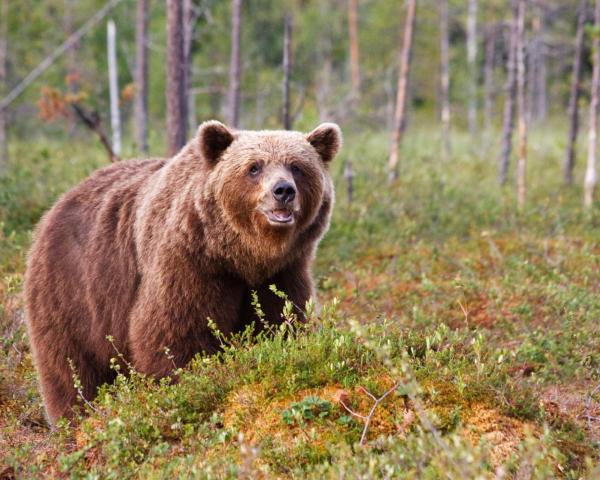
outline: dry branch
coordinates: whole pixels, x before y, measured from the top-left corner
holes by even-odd
[[[109,156],[110,162],[116,162],[121,159],[114,153],[110,142],[101,126],[101,118],[97,111],[86,112],[84,108],[74,103],[71,106],[77,117],[86,127],[96,133]]]

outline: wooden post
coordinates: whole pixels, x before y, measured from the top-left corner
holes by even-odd
[[[231,37],[231,51],[229,77],[228,107],[229,111],[229,116],[228,121],[231,126],[235,128],[239,127],[240,104],[241,59],[240,52],[241,20],[242,0],[232,0],[232,14]]]
[[[492,125],[494,98],[494,73],[496,50],[496,41],[497,29],[496,25],[491,24],[487,30],[485,49],[484,80],[484,121],[485,129],[489,130]]]
[[[597,183],[597,172],[596,168],[597,156],[597,133],[598,113],[600,89],[600,36],[598,32],[600,28],[600,0],[596,0],[595,8],[595,12],[593,46],[593,75],[591,87],[591,93],[588,144],[588,153],[587,164],[584,181],[584,208],[589,209],[592,207],[595,190]]]
[[[347,195],[348,203],[351,204],[353,200],[353,179],[355,175],[352,168],[352,164],[350,158],[346,162],[344,169],[344,177],[346,181],[347,189]]]
[[[450,112],[449,89],[449,50],[448,17],[448,0],[439,0],[440,16],[440,77],[441,110],[442,132],[442,155],[446,160],[450,154]]]
[[[569,118],[569,129],[568,140],[563,170],[564,180],[565,184],[571,185],[573,181],[573,172],[576,156],[576,143],[578,134],[579,120],[579,115],[578,106],[581,88],[581,68],[587,6],[587,0],[580,0],[575,48],[573,61],[571,87],[568,110]]]
[[[292,122],[290,108],[290,78],[292,66],[292,41],[291,37],[292,33],[292,17],[289,13],[285,15],[284,22],[284,37],[283,60],[283,71],[284,75],[283,84],[283,125],[285,130],[292,130]]]
[[[476,66],[477,50],[477,13],[478,7],[477,0],[468,0],[467,32],[467,59],[469,70],[469,89],[468,112],[468,121],[469,131],[471,134],[475,133],[477,125],[477,70]]]
[[[112,149],[115,155],[120,157],[121,153],[121,127],[120,120],[119,97],[118,77],[116,51],[116,28],[113,20],[111,18],[107,24],[108,63],[109,75],[110,106],[111,116],[112,140]]]
[[[139,150],[144,154],[148,154],[148,127],[147,123],[148,107],[148,52],[147,48],[148,30],[148,7],[147,0],[138,0],[137,6],[136,25],[136,57],[135,74],[136,94],[134,102],[134,114],[136,139]]]
[[[416,12],[416,0],[408,0],[404,31],[403,42],[400,58],[400,70],[398,78],[394,127],[393,131],[390,157],[388,163],[388,177],[389,181],[393,181],[397,178],[398,172],[399,149],[402,135],[402,131],[405,120],[408,80]]]
[[[7,39],[8,31],[8,12],[9,0],[0,0],[0,97],[4,97],[5,87],[7,84],[7,69],[8,43]],[[7,109],[0,106],[0,177],[7,173],[8,162],[8,154],[7,117]]]
[[[526,196],[526,178],[527,156],[527,133],[528,129],[527,118],[527,111],[525,99],[525,80],[526,76],[525,65],[525,10],[526,0],[518,0],[518,6],[516,24],[517,22],[517,97],[518,115],[519,153],[516,172],[517,174],[517,200],[519,210],[523,210],[525,206]]]
[[[348,0],[348,22],[350,63],[352,87],[352,94],[353,100],[358,100],[360,93],[360,74],[359,51],[358,24],[358,0]]]
[[[195,102],[195,94],[192,93],[192,65],[193,39],[197,18],[197,14],[193,4],[193,0],[184,0],[183,6],[184,44],[185,83],[185,89],[186,109],[188,117],[187,124],[193,131],[197,125]]]
[[[168,155],[174,155],[185,145],[187,134],[187,108],[185,92],[185,62],[183,16],[182,0],[167,0],[167,81],[166,90],[167,104],[167,121]]]
[[[512,137],[514,126],[514,106],[516,94],[516,68],[517,32],[516,17],[517,19],[518,0],[512,0],[513,17],[510,22],[509,45],[509,51],[507,63],[507,76],[505,88],[505,96],[503,126],[502,143],[502,148],[500,161],[499,184],[504,185],[507,180],[510,157],[512,149]]]

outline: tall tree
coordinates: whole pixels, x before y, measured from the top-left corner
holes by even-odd
[[[196,126],[195,101],[195,96],[192,89],[192,63],[193,41],[195,27],[197,20],[197,11],[192,0],[183,0],[183,13],[184,35],[184,53],[185,75],[185,95],[187,108],[188,124],[192,129]]]
[[[516,22],[518,7],[518,0],[512,0],[512,5],[513,15],[509,25],[509,49],[507,63],[507,75],[505,89],[504,114],[503,119],[502,148],[500,162],[499,182],[502,186],[506,183],[512,147],[512,136],[514,128],[514,106],[516,94],[516,73],[517,67],[516,63],[517,41],[517,26]]]
[[[283,59],[283,71],[284,75],[283,86],[283,121],[284,129],[291,130],[292,126],[290,107],[290,80],[292,65],[292,18],[291,14],[286,14],[284,20],[284,36]]]
[[[498,28],[496,24],[489,24],[485,36],[485,50],[484,73],[484,123],[486,130],[490,129],[492,125],[494,98],[494,72],[496,52],[496,40]]]
[[[0,97],[4,97],[5,87],[7,83],[8,45],[7,37],[8,35],[8,12],[9,0],[0,0]],[[7,118],[6,120],[7,112],[6,108],[0,107],[0,176],[5,175],[7,168],[8,156]]]
[[[405,21],[403,41],[400,57],[400,71],[399,71],[395,114],[390,157],[388,164],[388,171],[389,180],[392,181],[396,179],[398,174],[398,168],[399,150],[402,134],[403,126],[405,122],[407,95],[407,90],[413,39],[413,35],[416,16],[416,0],[408,0]]]
[[[231,47],[231,51],[229,75],[229,83],[228,102],[229,116],[228,121],[231,126],[235,128],[239,127],[240,103],[241,60],[240,50],[241,20],[242,0],[232,0]]]
[[[449,43],[448,20],[448,0],[439,0],[440,28],[440,84],[441,106],[442,134],[442,153],[444,158],[448,158],[450,151],[450,111],[449,88]]]
[[[571,88],[568,108],[569,122],[569,129],[568,140],[563,170],[564,181],[567,185],[571,185],[573,181],[573,172],[576,156],[576,142],[578,134],[579,120],[579,115],[578,106],[581,87],[581,72],[582,56],[584,41],[585,25],[587,8],[588,4],[587,0],[581,0],[579,6],[577,29],[572,71]]]
[[[517,26],[517,95],[518,119],[519,152],[516,171],[517,181],[517,197],[518,207],[521,211],[525,207],[526,193],[527,144],[527,135],[528,125],[527,110],[525,98],[526,76],[525,51],[525,12],[526,0],[518,0],[518,5],[516,22]]]
[[[477,67],[476,63],[477,53],[477,15],[478,5],[477,0],[469,0],[468,4],[467,27],[467,58],[469,69],[469,90],[468,113],[468,126],[471,133],[475,132],[477,124]]]
[[[118,76],[116,50],[116,29],[114,21],[110,19],[107,24],[107,36],[108,58],[109,81],[110,103],[112,138],[113,142],[112,147],[114,153],[117,157],[121,155],[121,127],[120,116],[119,97]]]
[[[588,144],[588,151],[587,166],[584,181],[584,206],[589,209],[593,203],[594,195],[597,182],[597,171],[596,167],[597,159],[597,129],[600,88],[600,0],[596,0],[595,7],[593,42],[593,72],[592,76],[590,110]]]
[[[167,0],[167,83],[166,87],[167,107],[167,122],[168,154],[173,155],[185,145],[187,134],[187,119],[185,87],[185,69],[184,35],[183,14],[183,0]]]
[[[352,90],[353,98],[358,99],[360,92],[360,75],[359,52],[358,27],[358,0],[347,0],[348,12],[348,23],[350,59]]]
[[[148,4],[147,0],[138,0],[137,4],[136,25],[136,57],[135,74],[136,94],[134,102],[134,111],[136,139],[139,150],[145,154],[148,153],[148,50],[147,46],[148,40]]]
[[[528,78],[528,106],[527,104],[528,115],[531,120],[541,120],[545,119],[547,111],[547,80],[546,57],[546,50],[544,38],[545,32],[545,24],[546,10],[544,2],[536,3],[536,12],[532,19],[532,38],[528,46],[528,63],[529,67]]]
[[[79,77],[78,56],[79,42],[76,42],[70,47],[66,53],[67,65],[67,72],[66,79],[70,93],[76,93],[79,88]],[[74,0],[64,0],[63,5],[63,14],[64,30],[66,35],[69,36],[73,35],[75,28],[73,19],[73,15],[75,8]],[[76,124],[76,119],[72,116],[70,119],[70,131],[73,132]]]

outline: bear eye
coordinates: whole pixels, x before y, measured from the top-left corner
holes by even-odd
[[[295,175],[301,174],[302,172],[300,168],[295,164],[294,163],[291,167],[291,172]]]
[[[250,176],[256,176],[260,172],[260,168],[258,164],[254,164],[250,167],[249,172]]]

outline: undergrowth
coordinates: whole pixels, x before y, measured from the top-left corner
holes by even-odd
[[[581,208],[580,188],[565,189],[559,182],[561,147],[549,129],[532,132],[528,208],[517,214],[512,187],[498,188],[495,176],[495,136],[473,144],[457,133],[450,161],[438,162],[438,146],[427,130],[415,130],[404,146],[400,180],[390,187],[385,181],[387,137],[350,131],[342,156],[333,166],[338,198],[330,231],[320,247],[315,272],[321,303],[305,326],[295,325],[291,307],[282,313],[286,321],[275,330],[254,335],[250,330],[233,338],[222,337],[223,351],[213,357],[198,356],[189,366],[174,373],[177,381],[148,378],[115,359],[116,382],[102,387],[96,399],[89,399],[76,423],[47,428],[24,327],[21,286],[31,231],[40,216],[63,191],[106,162],[103,153],[75,140],[68,152],[61,141],[13,144],[11,173],[0,182],[0,477],[140,478],[597,478],[600,447],[600,258],[598,206],[588,215]],[[353,203],[348,203],[342,171],[345,160],[351,159],[355,170]]]

